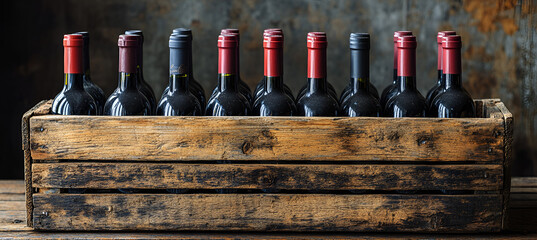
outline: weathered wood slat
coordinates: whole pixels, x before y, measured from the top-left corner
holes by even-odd
[[[501,195],[339,195],[317,194],[139,194],[34,194],[35,207],[33,219],[35,229],[74,230],[250,230],[254,231],[263,230],[269,231],[282,230],[307,231],[436,231],[445,232],[498,231],[501,226]]]
[[[32,167],[33,185],[37,188],[85,188],[108,189],[125,188],[158,189],[180,188],[189,189],[214,189],[225,188],[248,189],[263,189],[267,188],[297,190],[342,190],[357,189],[382,190],[502,190],[503,166],[499,164],[495,165],[476,164],[472,165],[382,165],[368,164],[362,165],[296,164],[199,164],[177,163],[117,163],[67,162],[65,163],[34,163]]]
[[[181,160],[282,160],[365,161],[450,161],[501,162],[503,158],[503,119],[484,118],[478,119],[394,118],[348,118],[298,117],[157,117],[59,116],[47,115],[30,118],[31,130],[30,141],[31,153],[34,160],[52,159],[105,160],[149,160],[158,161]]]
[[[22,145],[22,149],[24,153],[24,167],[25,191],[26,203],[27,215],[27,219],[31,219],[33,209],[32,196],[33,191],[32,187],[31,178],[31,168],[32,160],[30,148],[30,118],[34,116],[48,114],[51,108],[53,100],[43,100],[24,114],[22,118],[21,125]],[[33,222],[27,221],[27,226],[31,227]]]

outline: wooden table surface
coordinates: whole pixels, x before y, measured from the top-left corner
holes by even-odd
[[[150,238],[165,239],[284,239],[353,239],[357,238],[376,239],[381,239],[389,237],[407,239],[439,238],[460,238],[464,237],[494,239],[512,238],[537,239],[537,177],[530,178],[512,178],[512,192],[508,212],[508,218],[507,231],[501,233],[485,234],[425,234],[403,233],[286,233],[274,233],[252,232],[248,233],[230,232],[103,232],[38,232],[26,226],[26,215],[24,197],[24,182],[20,180],[0,180],[0,239],[88,239],[146,239]]]

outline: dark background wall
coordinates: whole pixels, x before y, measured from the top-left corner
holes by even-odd
[[[371,73],[373,83],[381,90],[390,83],[392,74],[392,33],[397,30],[412,30],[418,39],[418,56],[417,73],[419,90],[424,94],[434,84],[436,75],[436,32],[442,30],[456,30],[463,38],[463,64],[464,84],[474,98],[501,98],[515,115],[514,175],[537,175],[537,66],[535,60],[537,50],[533,48],[536,42],[536,1],[517,1],[469,0],[465,1],[389,0],[354,1],[254,1],[193,1],[137,1],[100,0],[88,1],[66,0],[61,1],[21,0],[0,2],[1,34],[0,43],[2,91],[0,104],[3,111],[0,127],[0,178],[23,178],[20,127],[21,115],[40,100],[53,98],[62,88],[63,61],[62,34],[80,31],[89,31],[91,35],[91,64],[92,78],[109,95],[117,85],[117,36],[127,29],[142,29],[146,36],[144,52],[145,76],[159,97],[167,82],[168,47],[167,39],[172,29],[178,27],[191,27],[194,35],[194,69],[196,78],[204,85],[207,95],[216,84],[217,62],[216,40],[220,29],[230,27],[239,28],[241,32],[241,76],[252,88],[262,77],[263,69],[262,32],[264,28],[281,27],[285,33],[285,81],[295,92],[306,82],[306,34],[310,31],[326,31],[329,39],[328,58],[329,81],[340,91],[348,83],[348,37],[350,32],[369,32],[372,37]]]

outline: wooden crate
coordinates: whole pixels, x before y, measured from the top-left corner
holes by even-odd
[[[26,196],[29,226],[39,230],[233,230],[256,231],[329,231],[486,232],[500,231],[504,225],[510,186],[509,172],[512,132],[512,115],[498,99],[475,100],[480,118],[451,119],[419,118],[274,117],[161,117],[60,116],[50,114],[51,101],[43,101],[24,115],[22,125],[25,160]],[[172,194],[165,189],[189,189],[186,193]],[[118,189],[138,189],[133,193],[119,193]],[[88,189],[83,193],[74,193],[67,189]]]

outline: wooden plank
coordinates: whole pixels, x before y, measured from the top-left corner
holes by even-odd
[[[10,201],[0,200],[0,211],[11,211],[16,209],[19,210],[25,210],[25,202],[17,201]]]
[[[53,100],[43,100],[24,114],[22,118],[21,124],[22,140],[22,147],[24,154],[24,165],[25,191],[26,199],[27,219],[31,219],[32,213],[33,208],[32,197],[33,190],[31,180],[31,165],[32,161],[30,147],[30,125],[29,121],[32,116],[42,115],[50,113],[51,108]],[[33,222],[27,221],[27,226],[31,227]]]
[[[34,198],[35,208],[33,217],[34,228],[46,230],[236,230],[259,231],[398,231],[482,232],[499,231],[501,227],[501,195],[341,195],[319,194],[43,194],[35,193]]]
[[[17,180],[0,180],[0,194],[24,194],[25,192],[25,184],[23,181]]]
[[[537,177],[513,177],[511,181],[512,187],[521,188],[526,188],[524,187],[533,188],[537,188]]]
[[[75,159],[80,160],[142,160],[162,161],[191,160],[281,160],[364,161],[468,161],[497,163],[503,161],[503,139],[501,134],[503,130],[503,119],[483,118],[463,119],[413,118],[339,118],[317,117],[166,117],[158,116],[144,117],[140,116],[122,117],[98,116],[65,116],[47,115],[30,118],[31,152],[33,160]]]
[[[5,232],[16,231],[31,230],[31,228],[27,226],[26,225],[26,211],[23,206],[23,208],[19,210],[5,211],[0,211],[0,238],[6,237],[4,236]],[[21,204],[24,204],[24,201],[21,201]]]
[[[23,203],[25,199],[25,195],[23,194],[0,194],[0,201],[23,201]],[[21,188],[24,189],[24,188],[25,187]]]
[[[506,228],[511,231],[522,232],[537,232],[537,177],[516,177],[512,178],[509,205],[507,212]]]
[[[501,112],[501,115],[504,120],[504,131],[503,135],[504,143],[504,159],[503,163],[504,171],[504,184],[503,188],[502,193],[504,197],[503,221],[502,226],[507,226],[507,212],[510,198],[509,198],[511,186],[511,175],[512,153],[513,129],[513,116],[503,103],[498,99],[494,104],[497,109]]]
[[[496,239],[500,240],[513,239],[522,239],[533,240],[537,239],[537,234],[507,233],[477,233],[460,235],[446,234],[416,233],[302,233],[290,232],[282,233],[260,232],[202,232],[103,232],[47,232],[24,231],[20,232],[7,232],[2,234],[2,237],[8,239],[61,239],[65,240],[70,239],[78,240],[83,239],[115,240],[162,239],[187,240],[209,239],[210,240],[237,240],[241,239],[256,240],[282,240],[286,239],[295,240],[338,240],[361,239],[402,239],[411,240],[434,239],[458,239],[462,238],[475,239]]]
[[[127,188],[156,189],[180,188],[187,189],[218,189],[223,188],[246,189],[263,189],[267,188],[276,189],[301,190],[346,190],[357,189],[380,190],[502,190],[503,166],[499,164],[495,165],[476,164],[472,165],[380,165],[368,164],[360,165],[298,164],[199,164],[177,163],[124,163],[66,162],[64,163],[34,163],[32,167],[33,185],[37,188],[82,188],[105,189]]]

